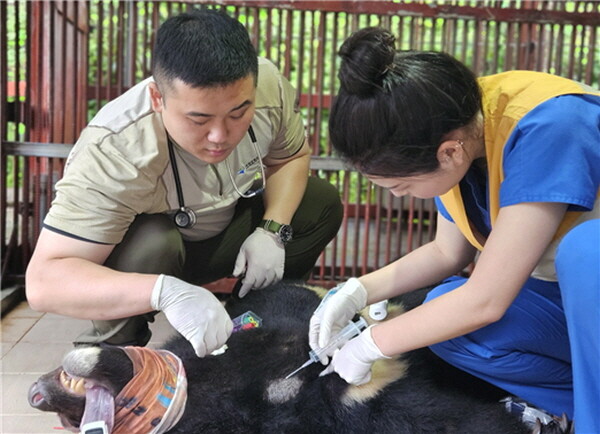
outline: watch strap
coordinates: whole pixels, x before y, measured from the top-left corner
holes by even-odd
[[[278,234],[280,229],[283,225],[284,224],[282,224],[270,219],[263,219],[258,226],[268,231],[273,233]]]
[[[282,224],[274,221],[270,219],[264,219],[260,222],[259,227],[267,231],[276,235],[283,244],[285,244],[291,240],[292,238],[293,231],[291,226],[286,224]]]

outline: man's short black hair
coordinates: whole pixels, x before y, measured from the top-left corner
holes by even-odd
[[[191,87],[206,87],[225,86],[246,77],[251,73],[256,79],[258,71],[258,63],[256,51],[250,40],[247,30],[240,22],[222,12],[209,9],[195,9],[167,19],[158,29],[153,55],[153,75],[159,85],[168,86],[175,79],[179,79]]]

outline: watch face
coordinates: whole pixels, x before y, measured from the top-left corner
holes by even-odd
[[[282,225],[279,231],[280,239],[281,237],[282,242],[286,243],[292,239],[293,231],[291,226],[289,225]]]

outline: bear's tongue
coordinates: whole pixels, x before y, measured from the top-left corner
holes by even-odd
[[[110,392],[104,387],[97,385],[89,385],[86,389],[86,404],[84,413],[81,422],[81,427],[89,423],[103,421],[106,425],[108,432],[111,432],[114,425],[114,398]]]

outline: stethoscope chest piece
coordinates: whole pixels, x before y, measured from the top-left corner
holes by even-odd
[[[194,211],[188,207],[183,207],[178,210],[174,215],[174,221],[177,227],[182,228],[190,228],[195,224],[197,220],[196,215]]]

